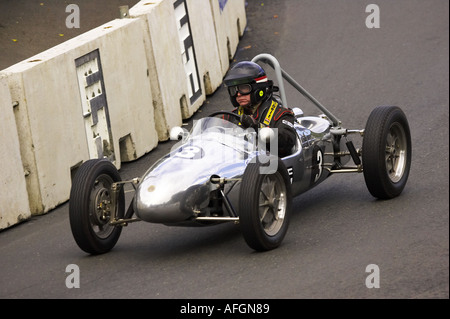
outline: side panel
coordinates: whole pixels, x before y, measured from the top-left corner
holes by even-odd
[[[329,176],[329,170],[327,169],[333,161],[333,156],[328,154],[333,154],[333,147],[330,139],[326,138],[326,134],[315,134],[310,130],[300,126],[296,126],[296,130],[299,138],[297,152],[290,156],[283,158],[285,164],[289,174],[291,176],[293,196],[296,196],[312,188],[320,183]]]

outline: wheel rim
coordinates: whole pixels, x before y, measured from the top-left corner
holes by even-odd
[[[386,143],[385,159],[386,165],[386,170],[389,177],[392,182],[395,183],[400,181],[405,171],[407,160],[407,155],[408,155],[406,134],[402,126],[398,123],[394,123],[390,128],[387,136]]]
[[[114,181],[107,175],[100,175],[95,181],[93,191],[92,189],[90,200],[89,218],[91,227],[94,232],[98,237],[103,239],[108,237],[114,230],[114,226],[109,224],[111,216],[111,188]]]
[[[285,216],[287,203],[286,198],[286,187],[280,173],[270,175],[266,175],[261,186],[259,201],[259,217],[261,225],[265,233],[270,236],[273,236],[277,234],[283,225]]]

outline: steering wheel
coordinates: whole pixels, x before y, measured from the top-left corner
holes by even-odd
[[[216,111],[218,112],[214,112],[208,116],[210,117],[214,117],[220,115],[227,115],[231,117],[237,121],[235,121],[230,119],[226,119],[231,121],[232,122],[238,124],[240,123],[240,116],[237,114],[232,112],[226,111]]]

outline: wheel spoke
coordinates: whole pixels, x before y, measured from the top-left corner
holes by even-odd
[[[394,139],[391,133],[392,132],[389,132],[386,139],[387,143],[388,147],[389,146],[393,145],[393,141]]]
[[[275,197],[275,194],[276,190],[275,192],[276,185],[274,181],[271,181],[268,186],[269,186],[270,192],[270,193],[269,197],[271,201],[273,201]]]
[[[385,157],[386,167],[386,168],[389,173],[392,173],[394,166],[391,154],[389,153],[387,153]]]
[[[404,133],[401,128],[397,125],[393,125],[390,130],[386,138],[385,160],[386,166],[386,170],[388,174],[390,179],[395,182],[401,179],[404,171],[405,159],[405,138]]]
[[[273,196],[274,181],[272,181],[266,176],[264,180],[261,188],[261,192],[265,195],[267,200],[270,200]]]
[[[263,178],[260,190],[259,204],[258,208],[259,214],[259,220],[263,228],[267,234],[272,235],[276,234],[282,226],[284,222],[285,208],[284,198],[285,198],[283,189],[281,185],[283,182],[278,175],[268,175]]]
[[[267,214],[271,208],[269,207],[271,206],[264,206],[264,208],[262,214],[260,214],[260,221],[263,222],[264,222],[265,218],[266,218]]]
[[[399,157],[398,152],[399,148],[398,143],[399,139],[395,133],[390,132],[387,136],[386,141],[387,142],[386,149],[386,154],[385,158],[386,164],[386,168],[389,174],[395,174],[397,162]]]
[[[276,211],[278,208],[278,201],[276,197],[277,189],[276,191],[277,186],[276,182],[269,177],[267,175],[264,180],[263,184],[261,188],[261,192],[263,199],[262,203],[258,206],[263,209],[262,214],[260,214],[260,221],[263,222],[266,218],[270,210],[272,215],[269,221],[266,221],[266,224],[269,224],[270,220],[278,220],[278,214]]]
[[[261,194],[264,198],[265,201],[269,201],[269,197],[266,193],[265,195],[265,192],[262,188],[260,192]]]

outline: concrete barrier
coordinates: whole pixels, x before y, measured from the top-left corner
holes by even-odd
[[[0,230],[33,216],[46,213],[69,199],[71,181],[79,166],[88,159],[106,157],[120,169],[122,162],[134,160],[151,151],[161,141],[168,140],[170,128],[182,125],[182,120],[191,117],[205,101],[206,95],[211,94],[221,85],[246,24],[244,0],[158,0],[140,2],[129,11],[131,18],[117,19],[14,65],[0,72],[1,111],[6,117],[0,128],[2,144],[7,144],[2,151],[2,162],[9,164],[2,167]],[[11,109],[15,101],[14,116]]]
[[[152,90],[154,94],[155,112],[158,120],[157,127],[160,141],[168,138],[167,134],[168,130],[179,122],[179,117],[186,119],[192,116],[204,102],[207,95],[211,94],[220,86],[229,66],[230,59],[234,56],[240,37],[243,33],[246,24],[245,5],[244,0],[184,0],[168,1],[161,0],[157,1],[141,1],[130,10],[130,16],[143,18],[148,25],[148,30],[151,41],[148,45],[148,62],[151,69],[158,76],[152,80]]]
[[[218,47],[221,62],[222,74],[225,75],[235,54],[240,38],[244,33],[247,23],[245,7],[245,0],[211,0],[212,11],[214,18]]]
[[[152,97],[150,87],[150,76],[145,53],[144,42],[148,40],[144,31],[143,21],[139,19],[117,19],[6,69],[2,73],[6,74],[13,100],[19,102],[17,109],[17,118],[21,155],[24,166],[28,173],[26,180],[32,214],[42,214],[68,200],[71,184],[71,177],[82,162],[91,158],[108,157],[120,170],[121,162],[136,159],[153,149],[158,142],[155,126]]]
[[[191,117],[205,101],[206,95],[214,92],[222,81],[222,75],[220,67],[214,24],[209,2],[205,0],[189,1],[182,0],[174,1],[158,0],[160,1],[141,1],[130,10],[130,17],[138,17],[144,20],[148,26],[147,30],[151,41],[147,46],[149,68],[156,74],[152,81],[152,91],[154,95],[155,109],[159,139],[164,140],[168,139],[168,133],[171,127],[179,125],[181,120]]]
[[[13,109],[13,103],[11,99],[6,79],[0,75],[0,113],[2,119],[0,127],[0,139],[2,147],[0,154],[0,174],[1,178],[0,185],[0,229],[4,229],[16,224],[31,217],[26,188],[25,175],[19,149],[19,141]]]
[[[145,22],[145,31],[147,32],[149,41],[145,42],[147,57],[147,63],[151,74],[150,81],[154,107],[156,127],[159,140],[162,141],[169,139],[169,132],[171,127],[180,125],[182,121],[182,113],[189,117],[189,112],[187,108],[187,83],[183,66],[178,48],[178,35],[175,23],[175,19],[172,1],[161,0],[148,2],[144,1],[140,2],[130,9],[130,16],[133,18],[138,18]]]
[[[201,79],[204,85],[204,91],[206,95],[212,94],[222,83],[224,74],[221,67],[218,43],[214,18],[210,0],[187,0],[186,3],[187,8],[186,12],[189,16],[190,27],[195,49],[197,64]]]

